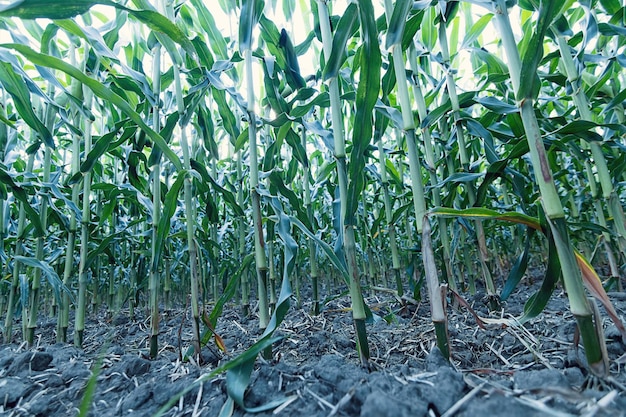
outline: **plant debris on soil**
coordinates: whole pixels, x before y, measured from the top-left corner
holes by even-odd
[[[245,398],[246,409],[251,410],[272,401],[282,400],[280,407],[254,414],[235,406],[233,416],[300,416],[315,417],[348,416],[373,417],[468,416],[626,416],[625,346],[617,329],[606,317],[603,322],[610,364],[610,376],[605,379],[594,378],[586,369],[583,349],[575,344],[575,321],[569,310],[566,296],[557,289],[546,309],[540,316],[522,325],[491,324],[482,330],[466,308],[449,308],[449,330],[451,341],[451,361],[447,362],[434,345],[435,338],[427,302],[402,305],[390,295],[380,292],[366,298],[376,316],[387,318],[368,324],[372,370],[360,366],[355,346],[349,299],[345,296],[327,303],[319,316],[309,315],[310,304],[292,308],[275,334],[284,337],[273,348],[273,360],[267,361],[258,357]],[[182,310],[164,312],[159,335],[160,352],[156,360],[148,360],[149,319],[130,321],[123,311],[113,318],[91,318],[86,327],[84,349],[55,343],[55,321],[51,320],[40,323],[36,345],[31,348],[17,343],[0,346],[0,416],[77,416],[92,374],[96,371],[96,384],[88,416],[153,416],[169,402],[174,404],[162,414],[166,416],[218,416],[228,398],[225,373],[206,379],[210,371],[232,359],[249,347],[260,335],[256,317],[242,317],[238,309],[232,306],[225,309],[216,329],[228,348],[225,354],[212,342],[202,350],[202,363],[179,360],[191,341],[190,321]],[[513,318],[520,315],[531,291],[527,288],[510,297],[498,313],[489,313],[487,300],[479,295],[467,300],[480,317]],[[619,317],[624,318],[626,310],[626,293],[609,293]]]

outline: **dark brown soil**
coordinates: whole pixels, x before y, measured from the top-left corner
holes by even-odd
[[[344,297],[330,302],[319,316],[310,316],[310,304],[305,303],[301,309],[293,307],[277,332],[283,339],[274,346],[273,361],[258,358],[245,399],[246,407],[250,409],[283,398],[282,406],[255,415],[325,417],[329,416],[396,417],[447,416],[626,416],[625,346],[617,329],[607,317],[603,322],[610,361],[610,377],[604,380],[592,377],[586,369],[582,347],[576,350],[574,321],[563,293],[557,289],[544,314],[522,326],[492,324],[481,330],[467,309],[449,309],[449,330],[451,338],[451,363],[446,362],[434,345],[434,332],[427,303],[401,305],[385,292],[366,298],[374,313],[387,319],[368,324],[372,368],[369,372],[360,366],[356,351],[348,299]],[[179,334],[183,351],[191,340],[189,319],[183,320],[183,311],[167,311],[161,323],[160,354],[157,360],[148,360],[148,320],[130,321],[122,313],[116,318],[93,319],[88,323],[84,350],[55,343],[55,325],[52,320],[41,323],[36,347],[30,348],[16,343],[0,346],[0,416],[69,416],[77,414],[98,359],[103,360],[89,411],[90,416],[153,416],[170,400],[179,397],[163,416],[218,416],[227,399],[225,374],[206,378],[209,372],[233,358],[251,345],[259,335],[255,317],[245,318],[234,308],[226,308],[216,330],[226,343],[227,353],[223,353],[212,343],[202,351],[202,365],[180,361]],[[467,300],[481,317],[512,318],[519,315],[531,291],[527,289],[513,295],[498,313],[489,313],[486,300],[480,296]],[[613,292],[611,299],[621,319],[626,316],[626,294]],[[248,416],[252,414],[235,406],[232,416]]]

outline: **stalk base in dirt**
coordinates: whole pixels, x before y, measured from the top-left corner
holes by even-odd
[[[156,335],[151,335],[150,340],[150,358],[152,358],[153,359],[157,357],[158,353],[158,336]]]
[[[257,268],[257,287],[259,303],[259,327],[262,333],[267,327],[269,320],[269,310],[267,288],[267,278],[268,272],[267,268]],[[268,360],[272,358],[272,346],[270,346],[262,352],[263,357]]]
[[[608,376],[608,370],[605,366],[605,362],[603,358],[602,348],[596,332],[592,315],[586,316],[575,316],[582,339],[583,344],[585,351],[585,355],[588,361],[590,369],[594,375],[604,378],[604,377]]]
[[[356,261],[356,246],[354,238],[354,229],[351,225],[344,228],[344,245],[348,268],[348,272],[350,276],[350,296],[352,304],[352,311],[355,327],[357,339],[357,348],[361,363],[365,368],[369,368],[369,361],[370,355],[365,324],[366,312],[361,287],[359,279],[358,268]]]
[[[316,276],[312,276],[313,298],[312,314],[314,315],[318,315],[320,311],[320,306],[319,308],[320,303],[319,300],[318,277]]]
[[[433,321],[437,341],[437,345],[445,359],[449,360],[450,355],[449,346],[449,339],[447,325],[447,321]]]
[[[84,330],[76,330],[74,334],[74,346],[81,348],[82,348],[83,343],[84,339]]]
[[[605,376],[606,370],[602,369],[604,360],[600,342],[595,326],[592,316],[592,311],[586,298],[583,286],[581,274],[572,249],[567,230],[567,225],[564,218],[558,218],[556,219],[549,219],[550,227],[554,237],[561,266],[565,288],[568,293],[568,297],[570,304],[570,309],[574,315],[578,323],[587,360],[591,370],[595,374],[599,376]]]
[[[370,353],[369,348],[367,337],[365,321],[364,319],[354,319],[354,323],[356,335],[357,350],[358,350],[360,360],[363,367],[368,368],[369,364]]]
[[[396,268],[391,269],[395,279],[395,280],[397,292],[398,297],[402,298],[404,294],[402,279],[401,273],[400,269]]]
[[[446,306],[444,292],[446,287],[441,285],[438,278],[437,268],[434,256],[434,251],[432,245],[431,228],[428,216],[424,216],[423,220],[422,235],[422,252],[424,268],[424,272],[429,294],[432,321],[435,326],[437,344],[445,358],[449,360],[449,338],[447,330],[447,323]]]

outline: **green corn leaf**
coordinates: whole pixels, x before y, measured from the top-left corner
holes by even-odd
[[[180,170],[177,178],[171,186],[166,195],[161,218],[157,227],[156,240],[158,242],[165,242],[171,228],[171,220],[175,212],[178,205],[178,196],[183,185],[187,172]],[[156,245],[156,249],[151,267],[153,271],[157,270],[161,259],[163,250],[165,245]]]
[[[83,39],[88,42],[93,49],[93,51],[103,57],[116,61],[118,61],[117,57],[105,42],[99,32],[93,28],[89,27],[81,28],[74,20],[66,19],[56,20],[54,25],[49,25],[56,29],[61,28],[67,32]]]
[[[282,7],[283,13],[287,21],[291,20],[296,8],[296,2],[294,1],[283,1],[282,3]]]
[[[403,128],[403,121],[401,112],[397,109],[393,107],[384,104],[379,99],[375,107],[376,112],[381,114],[385,116],[388,120],[392,122],[394,127],[401,129]]]
[[[206,108],[202,106],[199,106],[196,112],[196,121],[195,125],[202,138],[202,142],[204,147],[208,152],[211,158],[218,160],[219,158],[219,149],[216,141],[215,140],[215,129],[213,119]]]
[[[84,266],[85,270],[91,267],[98,257],[109,250],[111,244],[120,240],[124,232],[120,230],[120,232],[113,233],[101,240],[97,247],[92,250],[88,253],[87,259]]]
[[[626,328],[620,319],[605,290],[599,277],[593,267],[589,262],[579,251],[575,251],[576,261],[581,270],[584,285],[593,296],[601,302],[607,313],[621,334],[623,343],[626,343]]]
[[[100,352],[94,365],[93,370],[86,384],[78,410],[79,410],[77,417],[87,417],[89,413],[98,383],[98,378],[103,368],[103,363],[106,356],[106,351],[110,344],[111,337],[102,346]]]
[[[305,87],[306,85],[304,78],[301,75],[297,56],[293,45],[285,29],[282,28],[279,41],[279,46],[283,49],[286,62],[285,74],[287,78],[287,81],[294,91]]]
[[[310,112],[313,107],[317,106],[326,108],[330,106],[330,101],[328,92],[320,92],[316,97],[305,104],[300,105],[293,108],[289,113],[289,115],[295,118],[299,118],[304,116]]]
[[[252,48],[252,36],[254,28],[258,22],[264,7],[264,0],[242,0],[242,5],[239,28],[239,52],[242,53],[247,50]]]
[[[557,252],[556,246],[553,239],[548,234],[548,241],[549,245],[548,252],[548,262],[541,288],[527,300],[524,306],[524,314],[516,320],[523,324],[542,313],[545,308],[561,276],[561,268]]]
[[[490,53],[482,48],[471,47],[467,49],[471,52],[472,56],[486,64],[489,76],[489,80],[493,82],[501,82],[508,78],[508,69],[505,63],[498,57],[494,54]]]
[[[95,95],[117,107],[123,112],[145,132],[150,137],[177,169],[182,169],[182,164],[179,158],[169,147],[161,135],[156,132],[147,125],[139,114],[123,99],[109,88],[96,80],[87,76],[77,68],[57,58],[51,56],[38,53],[25,45],[17,44],[0,44],[1,47],[14,50],[18,52],[28,59],[34,64],[56,69],[65,73],[81,82],[91,89]]]
[[[293,225],[297,227],[309,238],[315,242],[328,258],[334,266],[338,269],[347,285],[349,282],[349,277],[347,267],[344,262],[336,255],[334,250],[329,245],[314,234],[295,216],[290,216],[291,221]]]
[[[167,116],[165,124],[159,133],[163,138],[166,143],[169,143],[175,128],[176,127],[180,117],[180,113],[178,111],[174,111],[168,116]],[[152,166],[159,162],[160,162],[163,153],[160,147],[153,147],[151,152],[148,158],[148,166]]]
[[[417,32],[422,25],[424,16],[424,10],[419,10],[418,12],[409,17],[405,24],[403,32],[402,43],[401,43],[403,51],[407,50],[410,45],[414,44],[414,40]]]
[[[83,162],[80,167],[80,172],[85,173],[91,170],[99,158],[108,150],[110,145],[116,137],[118,131],[116,130],[101,136],[96,142],[87,156]]]
[[[599,142],[603,141],[602,135],[594,130],[599,127],[606,127],[616,132],[625,133],[626,131],[626,127],[621,124],[601,124],[584,120],[575,120],[568,123],[550,134],[559,137],[565,136],[564,140],[570,135],[578,137],[587,141],[594,141]]]
[[[387,49],[391,49],[391,47],[401,42],[403,38],[403,34],[407,16],[410,9],[411,9],[413,2],[409,0],[397,0],[395,4],[387,32],[385,47]]]
[[[166,17],[154,10],[149,2],[142,0],[136,0],[144,10],[134,10],[117,3],[107,2],[106,4],[112,5],[118,9],[128,12],[129,14],[155,32],[156,35],[163,34],[173,41],[181,46],[190,57],[195,57],[195,49],[192,43],[182,30],[175,24]],[[163,38],[159,38],[161,42],[169,52],[173,59],[179,56],[174,47],[165,42]]]
[[[76,217],[77,221],[80,222],[82,218],[82,211],[69,199],[66,196],[59,188],[56,183],[42,183],[42,186],[48,189],[51,194],[57,199],[62,201],[65,206],[71,210]]]
[[[217,325],[217,321],[222,314],[225,304],[233,298],[239,288],[241,277],[244,272],[248,269],[254,260],[254,254],[250,253],[244,257],[239,267],[235,272],[231,274],[228,282],[221,295],[215,304],[208,318],[209,324],[202,335],[201,340],[201,346],[207,345],[211,337],[215,334],[214,330]],[[195,354],[193,345],[190,345],[182,359],[187,360]]]
[[[222,59],[228,59],[228,49],[226,41],[221,33],[218,29],[212,14],[207,8],[203,0],[191,0],[191,3],[198,13],[198,22],[201,28],[207,33],[209,40],[208,44],[218,58]]]
[[[178,402],[180,398],[200,384],[222,373],[232,369],[239,368],[238,373],[242,373],[241,379],[245,379],[245,373],[241,372],[241,368],[249,366],[248,362],[252,361],[252,366],[258,354],[278,341],[282,340],[282,336],[267,338],[262,338],[248,349],[232,360],[197,379],[180,392],[170,398],[170,400],[158,410],[154,417],[159,417],[166,413],[172,406]],[[268,409],[274,408],[284,401],[281,401],[279,404]],[[248,385],[243,386],[244,392]],[[231,378],[237,379],[236,376]],[[242,389],[238,387],[234,389]],[[248,379],[249,382],[249,374]]]
[[[23,19],[47,18],[52,19],[67,19],[87,12],[92,7],[97,4],[113,5],[113,1],[103,0],[70,0],[60,2],[56,0],[17,0],[7,5],[0,5],[0,17],[17,17]]]
[[[235,143],[235,141],[241,133],[238,126],[237,121],[229,105],[226,100],[225,91],[212,87],[212,95],[219,112],[219,113],[222,118],[222,123],[225,130],[229,133],[230,137],[231,143]]]
[[[237,152],[243,149],[247,143],[248,139],[249,139],[248,132],[248,127],[246,127],[240,134],[239,136],[235,137],[231,137],[231,143],[234,147],[235,152]]]
[[[472,208],[460,210],[444,207],[437,207],[430,210],[429,213],[436,216],[447,217],[453,218],[458,217],[483,220],[500,220],[519,224],[523,224],[537,230],[542,230],[542,227],[538,219],[532,217],[519,212],[498,212],[494,210],[483,208]]]
[[[191,40],[199,60],[200,64],[206,68],[212,68],[215,62],[212,54],[209,50],[207,45],[203,39],[197,36]]]
[[[260,406],[252,408],[246,407],[244,401],[244,394],[249,384],[256,357],[261,351],[272,346],[267,342],[279,339],[271,337],[288,312],[290,305],[289,301],[292,293],[290,285],[289,276],[294,268],[298,245],[291,235],[291,223],[289,218],[283,211],[278,200],[274,198],[271,205],[279,217],[278,232],[284,246],[285,254],[284,270],[279,298],[266,329],[259,340],[250,348],[236,359],[239,363],[228,370],[226,377],[226,386],[229,397],[242,409],[250,413],[256,413],[276,408],[289,398],[282,398],[270,401]],[[245,360],[239,360],[243,356]]]
[[[15,108],[23,119],[32,129],[36,131],[47,146],[54,149],[55,147],[54,141],[51,133],[41,120],[34,113],[29,91],[25,81],[22,76],[18,75],[14,70],[12,64],[5,62],[0,62],[0,81],[7,93],[11,94]]]
[[[279,406],[285,402],[288,398],[283,398],[271,401],[258,407],[250,408],[246,407],[244,401],[244,395],[246,390],[249,385],[251,375],[257,355],[264,350],[271,346],[276,342],[282,339],[282,337],[276,337],[272,338],[263,338],[244,353],[240,355],[236,359],[238,363],[231,366],[228,370],[226,378],[226,385],[229,398],[233,401],[248,413],[257,413],[273,409]]]
[[[626,89],[624,89],[617,94],[613,97],[613,98],[607,105],[602,108],[601,113],[601,114],[605,114],[609,112],[609,111],[622,104],[626,99]]]
[[[536,29],[529,41],[522,56],[522,65],[519,90],[517,96],[517,100],[530,99],[535,99],[539,92],[539,79],[537,73],[538,66],[543,56],[544,50],[543,41],[548,28],[552,23],[559,11],[559,2],[548,0],[543,0],[539,9],[539,16]]]
[[[62,2],[47,0],[19,0],[5,6],[0,6],[0,16],[9,17],[18,17],[24,19],[46,18],[53,19],[68,19],[80,14],[87,13],[92,6],[99,4],[111,6],[127,12],[154,31],[165,34],[175,42],[181,45],[186,52],[191,56],[195,56],[195,51],[191,42],[182,31],[181,29],[164,16],[153,10],[134,10],[109,0],[71,0]]]
[[[285,137],[287,143],[291,148],[293,152],[294,156],[297,160],[299,162],[303,165],[307,163],[307,158],[306,149],[302,145],[299,135],[291,128],[287,130]]]
[[[378,41],[378,33],[374,16],[374,10],[371,0],[359,1],[359,16],[361,24],[362,48],[360,74],[356,99],[356,113],[354,119],[354,123],[348,176],[350,180],[347,195],[347,206],[345,216],[345,224],[355,225],[354,216],[357,210],[360,196],[365,184],[365,168],[367,156],[373,134],[373,111],[378,99],[381,87],[380,69],[383,64]]]
[[[452,111],[451,101],[448,98],[443,104],[429,112],[428,114],[421,123],[421,128],[426,128],[431,126],[438,122],[440,118]],[[475,103],[474,99],[476,92],[471,91],[469,92],[461,93],[458,98],[460,108],[464,108],[469,106]]]
[[[295,263],[298,251],[298,245],[292,234],[292,224],[289,217],[285,213],[281,204],[277,197],[272,197],[270,201],[272,208],[278,219],[276,231],[283,244],[284,250],[284,260],[283,264],[284,268],[283,273],[283,282],[289,282],[289,279],[295,268]]]
[[[606,12],[612,15],[616,14],[619,11],[622,6],[621,7],[621,2],[618,0],[600,0],[600,2],[599,2]]]
[[[607,23],[599,23],[598,26],[598,30],[602,35],[607,36],[619,36],[623,37],[626,36],[626,28],[619,26]]]
[[[275,170],[272,170],[269,175],[268,179],[273,186],[277,189],[280,194],[287,198],[290,204],[291,208],[297,212],[297,216],[309,230],[312,228],[306,211],[302,204],[302,199],[298,195],[285,185],[282,174]]]
[[[453,174],[436,184],[435,187],[442,188],[446,184],[451,183],[455,184],[460,183],[471,183],[484,176],[484,173],[470,173],[458,172]]]
[[[55,296],[56,301],[60,304],[62,303],[61,292],[62,291],[68,294],[73,303],[75,301],[72,292],[63,283],[54,269],[46,262],[32,257],[18,256],[20,255],[14,257],[15,261],[34,268],[40,269],[50,284]]]
[[[4,186],[9,187],[15,198],[17,200],[22,204],[26,213],[30,223],[33,227],[35,232],[35,237],[40,237],[46,235],[38,213],[30,204],[30,200],[29,196],[23,188],[15,183],[11,175],[0,166],[0,182]],[[17,236],[20,238],[24,236]]]
[[[270,105],[270,106],[275,113],[281,114],[289,112],[290,107],[280,93],[280,82],[275,71],[279,71],[276,65],[273,57],[266,57],[263,59],[264,81],[263,79],[266,92],[266,98]]]
[[[437,14],[434,7],[430,7],[425,10],[425,15],[422,23],[421,30],[421,40],[427,50],[431,51],[435,49],[437,41],[438,32],[437,27],[434,22],[437,17]]]
[[[494,15],[490,13],[487,13],[479,18],[466,33],[464,38],[462,42],[461,49],[463,49],[473,45],[474,43],[482,33],[491,20]]]
[[[202,179],[206,184],[210,184],[218,193],[220,193],[225,202],[232,208],[236,216],[243,216],[245,215],[244,211],[241,207],[237,202],[234,194],[217,183],[208,173],[204,165],[193,159],[189,162],[191,162],[191,168],[199,174]]]
[[[333,37],[332,48],[330,57],[325,57],[326,64],[323,70],[323,80],[325,81],[338,76],[339,70],[345,60],[345,55],[346,45],[348,41],[354,34],[358,30],[357,7],[356,3],[350,3],[339,21]]]
[[[476,97],[475,100],[478,104],[480,104],[486,108],[498,114],[504,114],[515,113],[519,111],[518,107],[514,105],[504,102],[492,96],[486,97]]]
[[[532,239],[535,233],[535,229],[529,228],[528,227],[525,241],[524,250],[519,256],[508,275],[501,293],[500,298],[501,301],[506,301],[521,280],[527,269],[530,256],[531,244]]]

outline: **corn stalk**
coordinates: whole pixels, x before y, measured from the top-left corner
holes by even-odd
[[[567,291],[571,310],[577,321],[582,336],[586,356],[591,369],[595,374],[606,375],[605,362],[595,326],[589,304],[585,295],[580,269],[577,264],[568,231],[563,208],[555,184],[534,110],[536,69],[543,53],[542,44],[545,31],[558,11],[556,3],[543,4],[539,11],[539,18],[536,31],[528,46],[522,63],[513,34],[505,1],[497,0],[495,4],[495,17],[508,63],[511,78],[529,148],[535,179],[539,187],[543,207],[556,245],[564,283]]]

